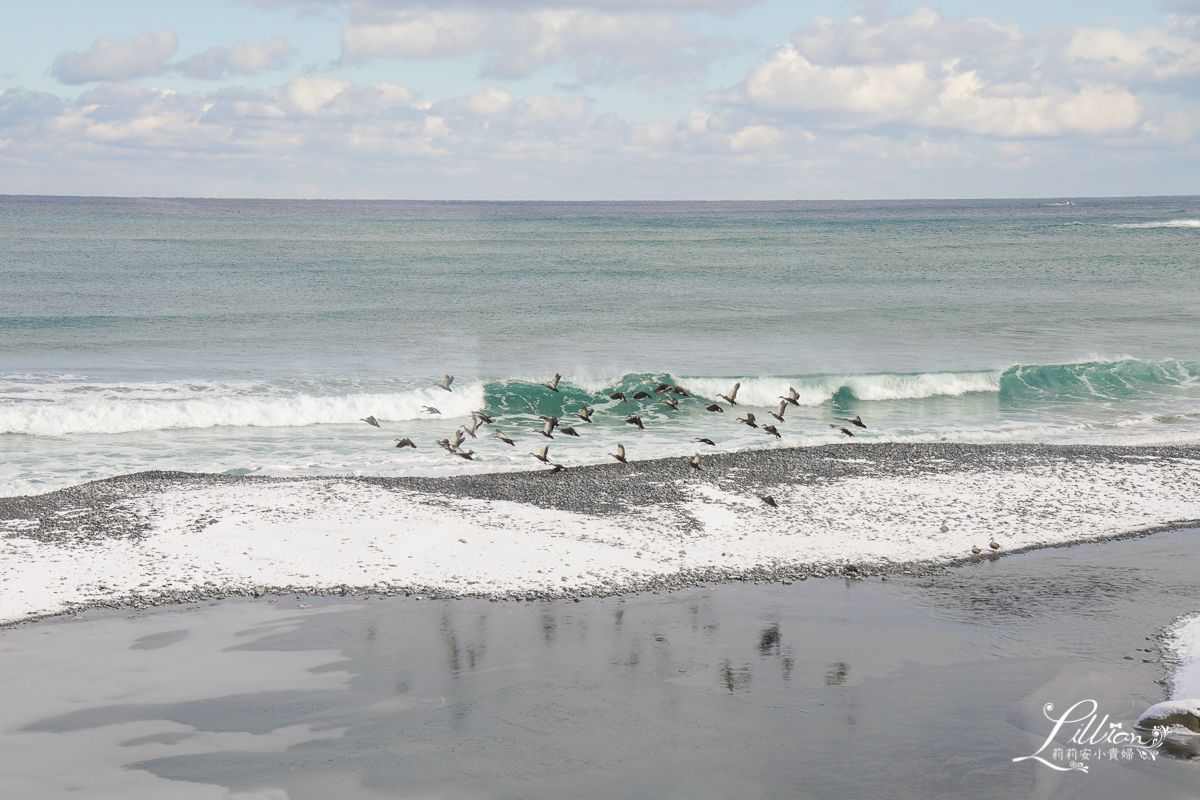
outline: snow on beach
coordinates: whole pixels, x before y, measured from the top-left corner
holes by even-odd
[[[869,564],[886,571],[905,562],[959,559],[994,536],[1005,551],[1101,538],[1200,518],[1200,462],[1189,449],[1156,452],[1145,448],[1045,448],[870,445],[734,454],[708,459],[703,472],[693,473],[681,459],[569,470],[561,475],[526,473],[426,481],[354,479],[258,480],[192,475],[133,476],[108,483],[103,501],[81,502],[88,492],[7,501],[0,516],[0,620],[60,611],[74,604],[137,596],[137,602],[160,602],[165,594],[268,587],[319,591],[347,587],[399,588],[482,596],[611,594],[657,576],[684,574],[694,580],[742,576],[757,567],[795,566],[802,575],[816,565]],[[771,494],[780,507],[771,509],[759,497]]]
[[[1186,620],[1172,632],[1168,646],[1173,652],[1178,662],[1173,677],[1172,700],[1179,700],[1200,698],[1200,613]]]

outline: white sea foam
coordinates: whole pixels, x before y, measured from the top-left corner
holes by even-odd
[[[1113,226],[1119,228],[1138,229],[1169,228],[1200,228],[1200,219],[1175,219],[1175,220],[1151,222],[1117,224]]]
[[[743,379],[736,399],[741,404],[756,406],[773,406],[794,387],[800,396],[797,402],[805,406],[816,406],[831,400],[841,389],[848,389],[855,398],[866,401],[879,401],[928,398],[938,396],[959,396],[973,392],[992,393],[999,392],[1002,370],[990,371],[901,374],[833,375],[790,379],[770,377]],[[718,395],[727,393],[737,381],[733,379],[685,378],[680,381],[693,393],[715,401]]]
[[[436,406],[445,418],[460,418],[483,406],[483,386],[477,382],[450,393],[431,388],[386,393],[368,392],[327,396],[289,393],[251,394],[225,386],[206,394],[187,387],[172,387],[168,390],[144,384],[124,391],[118,386],[72,388],[64,397],[61,389],[54,390],[54,402],[29,402],[38,399],[21,396],[21,402],[0,403],[0,433],[52,436],[76,434],[109,434],[176,429],[200,429],[224,426],[239,427],[298,427],[321,424],[357,424],[362,417],[373,416],[383,421],[403,421],[429,417],[421,406]]]
[[[606,517],[497,500],[454,499],[331,478],[292,483],[177,488],[135,502],[153,524],[143,539],[77,543],[66,559],[59,544],[29,537],[29,522],[11,519],[0,527],[6,537],[0,555],[0,619],[11,619],[109,595],[147,594],[211,582],[219,585],[368,586],[377,584],[420,585],[480,594],[538,590],[603,591],[632,580],[689,568],[741,568],[785,562],[881,562],[960,557],[993,535],[1008,549],[1106,537],[1177,520],[1200,519],[1200,461],[1156,459],[1124,462],[1032,465],[1021,469],[897,477],[861,476],[822,482],[819,487],[791,484],[763,488],[779,500],[779,509],[767,508],[755,495],[717,486],[705,473],[680,481],[685,507],[656,506]],[[629,469],[630,480],[657,480],[648,467],[634,462]]]

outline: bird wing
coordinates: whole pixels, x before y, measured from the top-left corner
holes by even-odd
[[[738,391],[740,387],[740,382],[735,384],[729,393],[728,397],[732,400],[736,398]]]
[[[777,416],[783,416],[785,412],[787,404],[787,400],[783,400],[778,406],[776,412]]]
[[[454,380],[454,376],[447,374],[444,377],[444,382],[447,388],[452,384]]]
[[[625,457],[625,449],[623,444],[617,444],[617,454],[621,457]]]

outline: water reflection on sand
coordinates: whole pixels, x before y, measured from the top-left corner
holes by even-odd
[[[0,701],[7,712],[0,740],[0,777],[23,799],[70,794],[129,798],[506,798],[951,797],[1117,797],[1129,791],[1164,798],[1189,796],[1190,766],[1179,763],[1102,765],[1069,781],[1012,761],[1038,736],[1042,702],[1072,703],[1084,691],[1118,719],[1161,699],[1162,666],[1122,658],[1184,609],[1179,587],[1198,572],[1200,548],[1187,532],[1091,547],[1033,553],[955,570],[943,578],[918,582],[810,581],[792,586],[718,586],[657,595],[544,603],[290,598],[236,602],[138,616],[102,615],[25,626],[0,633]],[[1104,614],[1063,616],[1062,599],[1103,598]],[[1064,591],[1015,594],[1012,587],[1067,586]],[[986,596],[1006,598],[984,615]]]

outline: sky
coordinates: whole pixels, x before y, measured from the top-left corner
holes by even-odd
[[[447,0],[196,0],[192,3],[7,0],[0,13],[0,194],[525,200],[830,199],[1172,195],[1200,193],[1200,0],[1055,2],[1027,0],[964,0],[926,4],[904,0]]]

